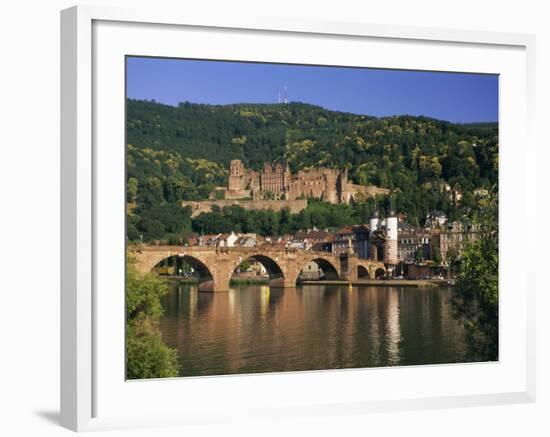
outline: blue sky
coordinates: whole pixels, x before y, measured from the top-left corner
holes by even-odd
[[[463,73],[451,73],[355,68],[190,60],[179,59],[128,57],[127,62],[127,94],[129,98],[153,100],[174,106],[183,101],[216,104],[249,103],[277,103],[279,94],[287,87],[289,101],[298,101],[318,105],[328,109],[377,116],[404,115],[422,115],[454,122],[498,121],[498,76]]]

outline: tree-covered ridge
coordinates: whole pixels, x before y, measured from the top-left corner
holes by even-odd
[[[157,203],[162,201],[173,202],[184,200],[198,200],[208,198],[209,193],[215,186],[226,183],[228,170],[220,163],[201,158],[184,157],[178,152],[173,152],[166,150],[156,150],[150,147],[138,148],[129,143],[126,148],[128,184],[127,189],[127,196],[129,203],[136,200],[141,204]]]
[[[359,183],[362,179],[392,188],[400,185],[401,178],[392,176],[401,171],[417,173],[421,182],[439,176],[450,182],[461,182],[467,189],[469,185],[489,185],[496,180],[496,162],[498,134],[497,124],[491,123],[460,125],[424,117],[402,116],[380,118],[330,111],[319,107],[301,103],[279,104],[249,104],[220,106],[183,103],[176,107],[145,101],[128,100],[127,110],[128,130],[127,142],[137,147],[174,152],[188,158],[216,161],[227,168],[230,159],[241,159],[246,166],[258,170],[268,161],[289,160],[293,172],[305,167],[322,166],[350,169],[352,178]]]
[[[493,123],[455,124],[425,117],[399,116],[380,118],[333,111],[304,103],[268,104],[208,105],[185,102],[175,107],[148,101],[127,100],[127,153],[128,199],[138,220],[143,211],[183,200],[204,200],[216,185],[226,185],[228,164],[231,159],[241,159],[246,167],[259,170],[266,161],[288,161],[293,172],[313,167],[347,168],[352,183],[371,184],[392,189],[392,204],[399,212],[406,212],[412,224],[420,224],[429,209],[444,210],[453,220],[477,205],[473,190],[480,188],[488,188],[498,183],[498,125]],[[463,196],[458,206],[449,198],[448,187],[457,188]]]

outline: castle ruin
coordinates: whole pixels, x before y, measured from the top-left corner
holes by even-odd
[[[301,170],[296,174],[292,174],[288,165],[279,163],[275,164],[265,163],[263,169],[259,172],[245,168],[241,160],[235,159],[230,162],[229,179],[228,187],[218,187],[212,194],[212,198],[219,198],[220,193],[225,200],[249,199],[254,200],[268,199],[279,200],[318,199],[328,203],[349,203],[358,200],[360,196],[364,199],[380,194],[385,195],[389,194],[389,190],[375,186],[365,186],[349,183],[347,170],[320,168],[308,170]]]

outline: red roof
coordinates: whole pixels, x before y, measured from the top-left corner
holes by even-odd
[[[357,225],[347,226],[342,228],[335,232],[335,234],[350,234],[363,231],[369,231],[369,226],[364,224],[360,224],[362,225]]]

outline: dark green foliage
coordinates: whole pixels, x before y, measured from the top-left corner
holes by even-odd
[[[423,117],[401,116],[379,118],[332,111],[302,103],[278,104],[203,105],[186,102],[176,107],[145,101],[127,100],[127,153],[128,201],[138,204],[133,212],[137,217],[129,221],[128,238],[132,240],[142,234],[144,241],[173,237],[189,231],[191,227],[189,217],[179,217],[181,227],[169,229],[156,210],[167,204],[178,205],[181,200],[205,200],[216,186],[226,186],[230,159],[241,159],[247,168],[260,170],[266,161],[288,161],[293,172],[310,167],[328,167],[348,170],[350,181],[364,185],[373,184],[392,189],[392,201],[396,211],[407,213],[409,223],[422,224],[427,212],[433,209],[443,210],[451,219],[457,219],[476,206],[473,189],[495,185],[498,179],[498,127],[496,123],[455,124]],[[319,218],[315,205],[296,218],[283,217],[283,225],[275,223],[269,214],[249,214],[212,212],[213,216],[194,219],[193,229],[213,230],[214,218],[220,218],[218,232],[237,229],[228,227],[235,224],[234,215],[241,214],[240,229],[261,229],[263,233],[284,232],[295,227],[297,223],[326,227],[365,221],[372,204],[360,214],[353,206],[348,216],[345,210],[337,210],[338,217]],[[460,206],[451,202],[444,184],[459,188],[464,194]],[[389,208],[389,198],[378,203],[381,208]],[[333,214],[333,210],[322,210],[323,214]]]
[[[127,379],[142,379],[172,377],[178,376],[177,351],[167,347],[164,343],[160,332],[157,327],[152,326],[148,326],[146,322],[127,324],[127,341],[126,345],[127,365]]]
[[[375,209],[375,200],[370,198],[368,202],[352,205],[341,204],[337,205],[328,204],[318,201],[310,201],[306,209],[297,214],[293,214],[287,209],[277,212],[266,210],[250,211],[238,206],[232,206],[221,209],[216,207],[210,213],[203,213],[191,220],[188,211],[175,204],[169,204],[159,205],[128,216],[127,225],[127,236],[131,242],[159,240],[171,244],[178,244],[187,242],[186,236],[191,230],[200,234],[228,233],[232,231],[256,233],[262,235],[272,235],[293,233],[299,230],[313,227],[322,228],[336,228],[357,223],[365,223]],[[380,200],[378,204],[384,204],[384,200]]]
[[[357,223],[366,223],[376,207],[376,199],[370,199],[366,202],[352,205],[324,203],[320,201],[310,200],[307,208],[297,214],[291,214],[287,208],[277,212],[269,210],[248,211],[238,206],[232,206],[221,209],[216,207],[209,213],[203,213],[192,220],[193,231],[201,234],[223,233],[232,231],[250,233],[256,233],[262,235],[274,235],[294,233],[300,230],[316,227],[320,229],[333,229]]]
[[[458,277],[453,304],[456,314],[463,320],[467,335],[470,359],[477,361],[491,361],[498,360],[498,303],[499,299],[498,286],[498,197],[494,191],[490,196],[482,202],[479,212],[474,218],[473,224],[479,229],[476,239],[467,245],[459,261]]]
[[[154,274],[141,275],[136,271],[133,258],[128,255],[126,290],[126,371],[128,379],[136,379],[170,377],[178,375],[177,352],[164,344],[158,325],[159,319],[163,311],[160,300],[161,296],[167,292],[167,286],[159,277]]]
[[[127,236],[130,241],[173,240],[185,240],[191,229],[191,211],[187,208],[182,208],[179,203],[171,203],[163,202],[145,206],[140,206],[134,210],[132,214],[127,216]]]

